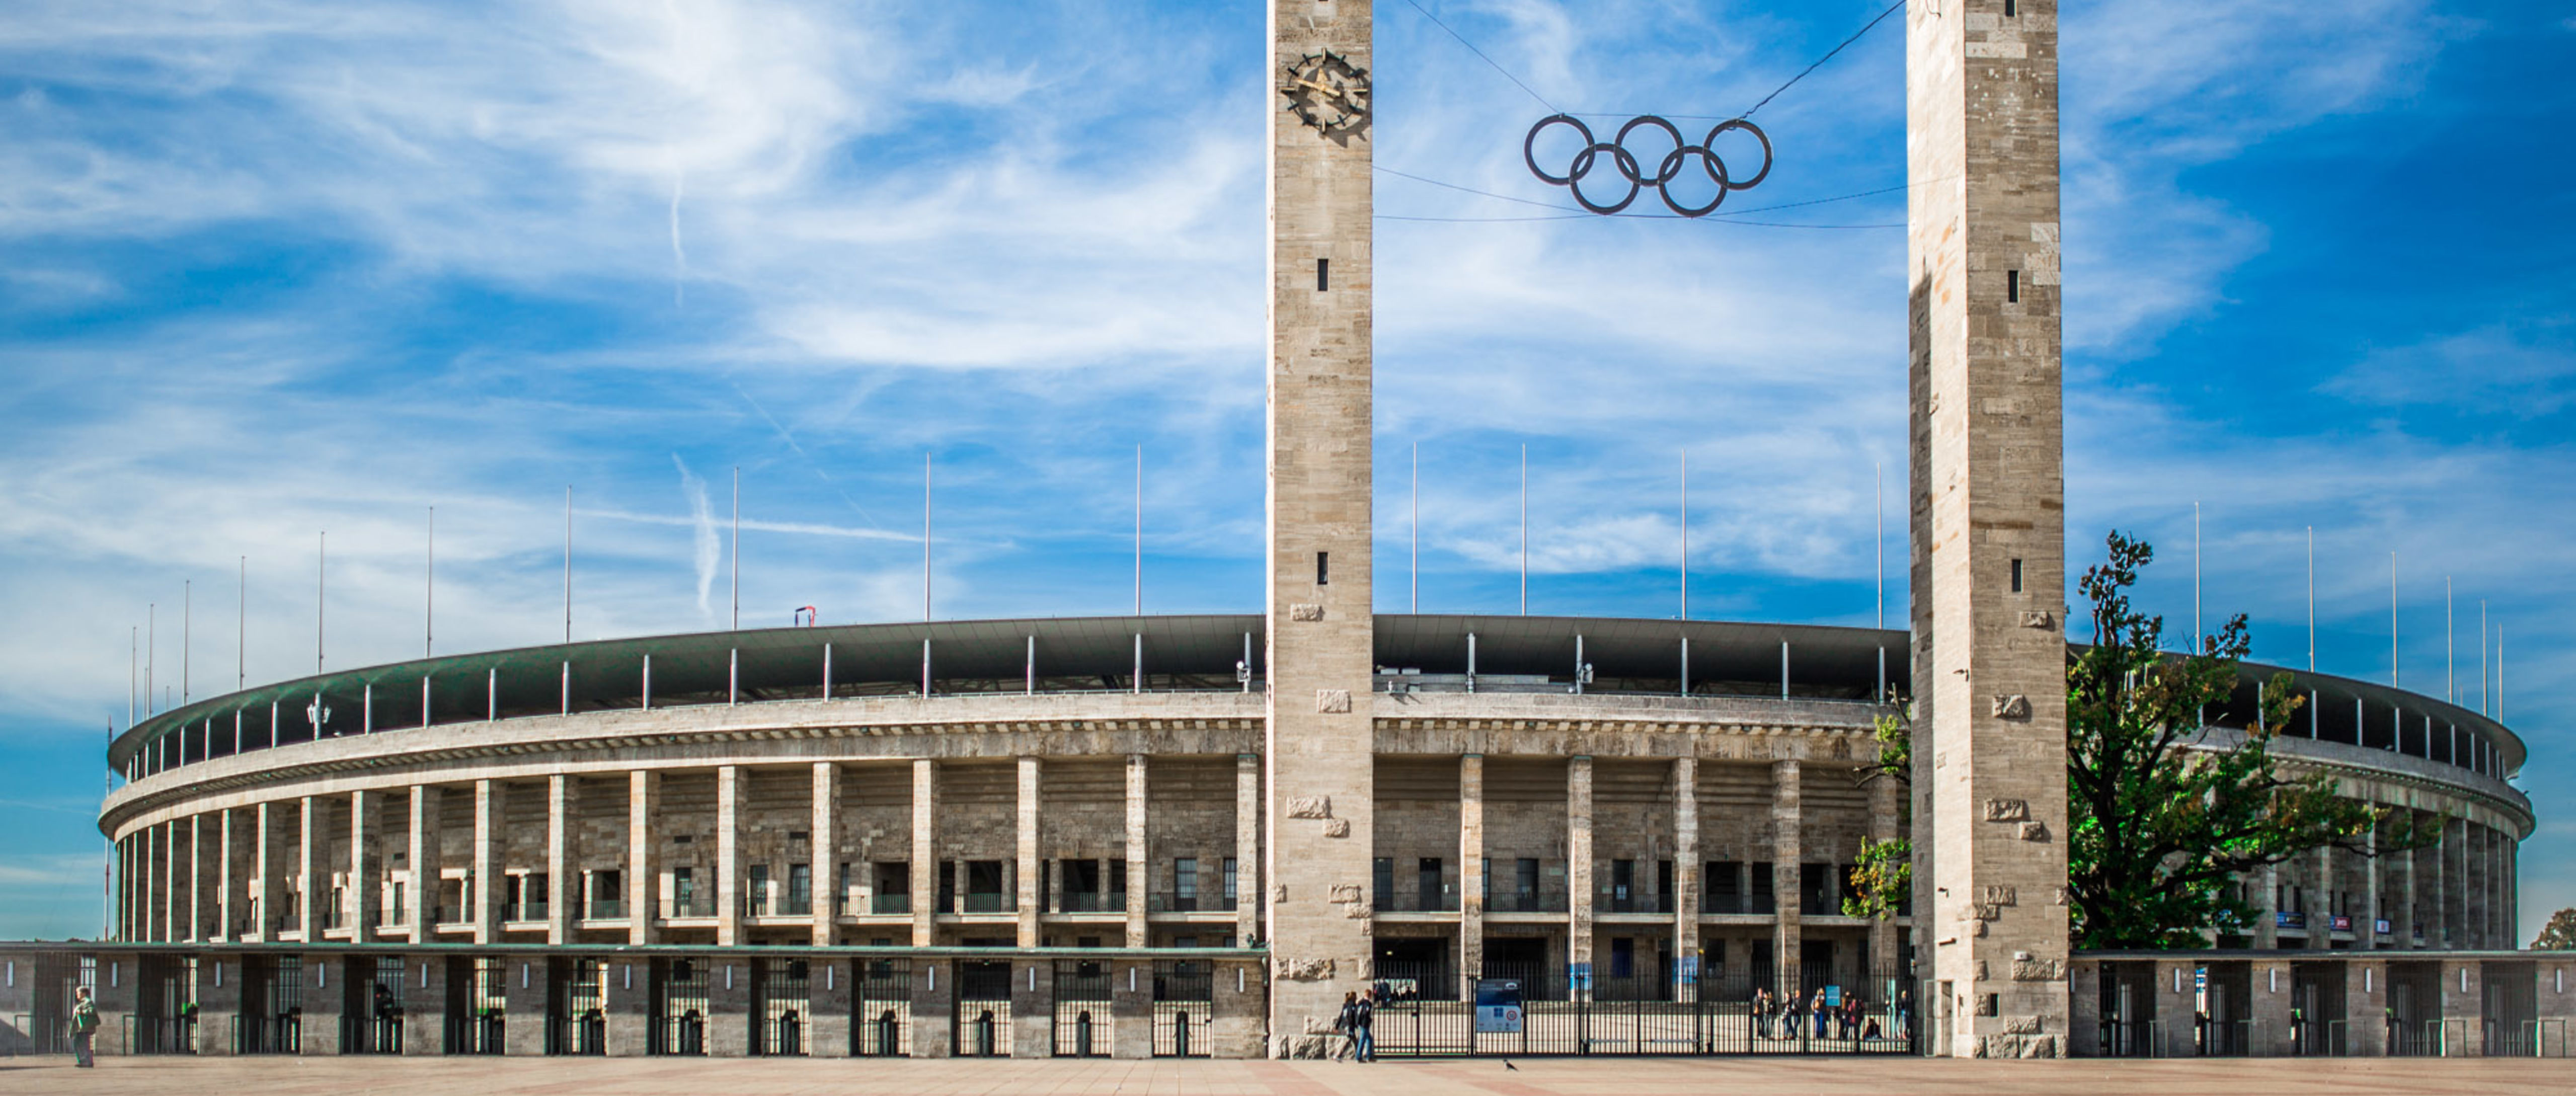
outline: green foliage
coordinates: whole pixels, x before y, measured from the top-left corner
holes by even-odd
[[[1905,837],[1876,840],[1864,837],[1849,877],[1853,892],[1841,901],[1844,916],[1892,919],[1910,895],[1912,868],[1910,839]],[[1863,783],[1879,779],[1893,779],[1901,785],[1910,785],[1910,711],[1901,708],[1898,713],[1878,717],[1873,735],[1880,747],[1876,762],[1863,770]],[[1910,794],[1901,799],[1899,830],[1910,832]]]
[[[2529,946],[2534,950],[2576,950],[2576,906],[2558,910]]]
[[[2108,538],[2109,560],[2085,572],[2080,588],[2092,606],[2093,646],[2076,654],[2068,672],[2069,900],[2074,947],[2089,949],[2159,949],[2205,947],[2205,933],[2249,934],[2257,911],[2231,884],[2255,870],[2327,845],[2365,856],[2423,847],[2439,837],[2440,819],[2414,822],[2401,812],[2340,797],[2329,776],[2284,776],[2268,751],[2274,728],[2286,727],[2302,702],[2287,674],[2276,675],[2261,688],[2261,724],[2232,746],[2220,745],[2235,733],[2204,729],[2200,713],[2228,702],[2250,642],[2245,616],[2238,614],[2188,654],[2176,658],[2160,650],[2163,619],[2137,611],[2126,593],[2152,558],[2152,547],[2114,532]]]

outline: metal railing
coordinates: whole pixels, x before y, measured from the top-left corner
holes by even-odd
[[[911,900],[909,894],[897,894],[877,893],[872,895],[869,906],[870,912],[881,915],[888,914],[905,914],[911,912]]]

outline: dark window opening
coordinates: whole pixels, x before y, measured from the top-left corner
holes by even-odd
[[[1329,583],[1329,572],[1328,568],[1329,558],[1329,552],[1317,552],[1317,585],[1324,585]]]
[[[2017,0],[2004,0],[2004,10],[2003,14],[2007,17],[2017,17]]]
[[[2020,559],[2013,559],[2010,563],[2010,583],[2011,593],[2024,593],[2025,581],[2025,574],[2024,561]]]
[[[1318,292],[1329,291],[1329,259],[1319,258],[1317,262],[1317,280],[1316,287]]]
[[[2007,303],[2018,303],[2020,294],[2020,282],[2018,270],[2007,270]]]

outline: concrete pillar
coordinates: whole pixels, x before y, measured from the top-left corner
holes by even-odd
[[[936,761],[925,758],[913,761],[911,861],[909,865],[912,921],[912,947],[928,947],[937,944],[934,916],[937,906],[938,860],[936,815],[938,792]],[[913,1054],[922,1055],[918,1009],[915,1010],[916,1036]],[[936,1042],[945,1047],[949,1037],[943,1021]],[[916,976],[916,987],[923,981]]]
[[[2051,898],[2067,881],[2065,568],[2057,0],[1979,0],[1954,0],[1907,10],[1908,155],[1909,201],[1911,523],[1915,702],[1913,786],[1927,794],[1914,833],[1917,891],[1928,898],[1931,980],[1994,1009],[1962,1012],[1947,1050],[1953,1056],[2060,1057],[2069,1020],[2067,908]]]
[[[569,818],[572,808],[572,778],[562,772],[549,775],[547,790],[547,884],[545,895],[547,906],[547,942],[559,946],[571,942],[574,915],[571,878],[572,860],[569,844]]]
[[[845,960],[818,956],[813,961],[809,978],[809,1000],[812,1019],[808,1047],[809,1055],[825,1058],[847,1058],[851,1053],[855,990],[851,967]]]
[[[2440,995],[2443,1034],[2441,1052],[2444,1057],[2479,1057],[2484,1055],[2483,1022],[2484,988],[2482,962],[2470,959],[2446,959],[2441,962]]]
[[[1148,1059],[1152,1057],[1152,970],[1149,962],[1123,958],[1111,965],[1112,1056],[1121,1059]]]
[[[1040,856],[1041,760],[1033,756],[1022,756],[1017,761],[1016,880],[1017,946],[1032,949],[1040,944],[1039,927],[1040,900],[1043,880]],[[1014,1024],[1018,1026],[1016,1006]]]
[[[507,787],[488,778],[474,782],[473,831],[473,860],[470,893],[474,943],[485,946],[500,939],[500,928],[506,879],[500,851],[502,813]]]
[[[2306,948],[2310,950],[2327,950],[2331,948],[2332,918],[2338,898],[2337,876],[2335,870],[2335,850],[2330,846],[2321,846],[2313,851],[2309,865],[2314,884],[2308,896],[2308,916]]]
[[[214,839],[216,843],[215,868],[216,879],[214,919],[211,932],[207,939],[218,942],[235,940],[241,931],[236,921],[234,854],[234,811],[227,808],[216,812]]]
[[[2387,1041],[2387,965],[2383,959],[2355,959],[2345,965],[2346,1054],[2353,1057],[2382,1057],[2389,1052]]]
[[[404,1016],[401,1053],[412,1056],[436,1056],[444,1053],[444,1012],[447,995],[446,985],[449,974],[447,956],[415,953],[404,956]],[[462,977],[471,977],[470,964],[467,971],[458,973]]]
[[[1803,985],[1802,954],[1802,921],[1803,907],[1801,765],[1795,758],[1775,761],[1771,767],[1774,789],[1772,818],[1774,891],[1776,907],[1774,941],[1775,967],[1783,986],[1794,986],[1799,994],[1812,994],[1815,988]],[[1966,1032],[1971,1025],[1961,1023],[1955,1030]]]
[[[346,1010],[347,984],[351,965],[341,953],[315,953],[307,951],[302,957],[301,1017],[299,1042],[300,1052],[303,1056],[328,1057],[340,1054],[342,1045],[340,1020]],[[317,940],[321,933],[317,922],[307,921],[308,931]]]
[[[416,784],[409,791],[406,856],[409,875],[405,907],[400,913],[409,930],[410,941],[416,945],[427,944],[435,938],[431,914],[440,884],[439,849],[433,831],[440,817],[433,805],[439,793],[437,786]]]
[[[1148,947],[1147,911],[1152,879],[1147,830],[1147,757],[1143,754],[1132,754],[1127,757],[1125,797],[1125,851],[1128,885],[1126,897],[1126,946],[1132,948]]]
[[[2252,963],[2249,1007],[2251,1055],[2265,1057],[2288,1056],[2292,1051],[2291,1022],[2293,980],[2290,960],[2286,957],[2257,956]]]
[[[1460,902],[1459,971],[1467,987],[1482,975],[1483,961],[1485,898],[1486,894],[1483,779],[1484,757],[1480,754],[1464,754],[1460,760]]]
[[[752,1048],[751,986],[754,974],[752,965],[760,960],[736,955],[721,955],[710,958],[707,1021],[705,1027],[705,1048],[709,1057],[748,1057]]]
[[[653,944],[657,938],[657,923],[655,867],[655,817],[658,813],[661,775],[648,769],[629,772],[629,807],[627,856],[626,903],[630,945]],[[640,1042],[633,1051],[616,1051],[621,1042],[612,1031],[612,1053],[644,1053]]]
[[[2413,936],[2414,925],[2421,920],[2420,906],[2421,898],[2418,886],[2418,862],[2421,850],[2410,850],[2397,855],[2393,867],[2398,872],[2399,908],[2392,917],[2392,946],[2399,950],[2413,950],[2420,946]]]
[[[251,941],[266,942],[274,937],[272,927],[280,913],[272,905],[275,886],[271,862],[272,826],[272,804],[262,801],[256,807],[257,846],[254,852]]]
[[[547,1037],[548,958],[523,954],[508,958],[504,965],[505,1053],[509,1056],[537,1056],[545,1053]]]
[[[160,885],[162,899],[160,911],[161,923],[160,934],[155,939],[166,942],[175,942],[184,939],[180,926],[181,909],[177,870],[177,822],[173,821],[162,825],[160,839],[162,851]]]
[[[1267,380],[1266,722],[1265,916],[1275,973],[1269,1028],[1275,1055],[1308,1056],[1324,1051],[1343,993],[1369,975],[1374,955],[1371,891],[1374,805],[1372,538],[1372,132],[1349,96],[1365,93],[1373,58],[1372,0],[1268,0],[1271,96],[1284,87],[1298,97],[1269,108],[1269,354]],[[1315,86],[1350,89],[1313,98]]]
[[[1589,995],[1596,929],[1594,900],[1600,885],[1595,878],[1593,839],[1593,758],[1579,754],[1568,760],[1567,833],[1567,880],[1570,928],[1568,958],[1571,974],[1569,987],[1578,999]]]
[[[1262,887],[1261,878],[1262,820],[1261,757],[1247,752],[1237,756],[1236,792],[1237,796],[1236,827],[1237,888],[1236,899],[1236,936],[1238,943],[1246,944],[1263,936],[1260,919]]]
[[[2197,1054],[2195,992],[2195,973],[2198,963],[2194,960],[2154,960],[2154,1025],[2158,1042],[2155,1054],[2164,1057],[2189,1057]],[[1993,990],[1981,984],[1978,992],[1967,995],[1966,1006],[1954,1022],[1954,1029],[1964,1034],[1986,1009],[1985,994]]]
[[[810,940],[816,947],[829,947],[835,945],[838,908],[843,897],[835,870],[839,848],[838,833],[839,765],[827,761],[813,763],[809,851],[813,917]],[[846,1026],[848,1010],[844,1007],[841,1020]]]
[[[2456,876],[2452,868],[2457,852],[2455,820],[2441,823],[2439,841],[2427,852],[2432,863],[2429,881],[2429,896],[2426,901],[2427,927],[2425,947],[2432,950],[2449,949],[2451,927],[2455,922],[2450,909]]]
[[[348,862],[350,875],[346,896],[347,906],[346,916],[352,943],[364,943],[375,939],[374,924],[377,919],[377,884],[378,868],[374,847],[376,834],[375,815],[379,800],[374,793],[361,789],[349,793],[351,849]]]
[[[201,1056],[230,1056],[234,1051],[233,1031],[242,1016],[241,959],[231,954],[218,952],[201,957],[196,988],[198,1008],[193,1051]]]
[[[1683,992],[1698,979],[1700,964],[1700,904],[1702,864],[1697,789],[1697,757],[1685,755],[1673,761],[1675,849],[1674,893],[1666,897],[1672,904],[1675,937],[1674,954],[1676,990]],[[1697,996],[1678,996],[1675,1000],[1697,1000]]]
[[[1013,963],[1011,990],[1011,1030],[1001,1037],[1007,1040],[1011,1057],[1021,1059],[1043,1059],[1053,1056],[1054,1013],[1053,960],[1021,959]]]
[[[2282,878],[2277,864],[2266,864],[2256,871],[2254,881],[2259,890],[2255,903],[2257,917],[2252,934],[2255,948],[2259,950],[2275,950],[2278,946],[2279,890]]]
[[[927,958],[914,960],[910,982],[909,1056],[915,1058],[948,1058],[953,1056],[954,989],[953,965],[945,959]],[[915,889],[915,925],[922,923],[922,909],[933,904],[928,901],[929,890],[924,888]],[[913,864],[917,877],[928,853],[917,850]],[[917,791],[924,780],[922,767],[930,762],[918,760],[915,771]]]
[[[629,957],[620,956],[604,961],[602,1006],[607,1028],[607,1055],[620,1057],[643,1056],[649,1052],[653,1012],[650,988],[649,960],[641,956]],[[630,887],[630,901],[635,898]]]
[[[2490,947],[2485,846],[2485,827],[2464,818],[2462,824],[2462,876],[2463,930],[2459,946],[2468,949],[2484,949]]]
[[[743,862],[741,857],[743,772],[740,766],[727,765],[718,767],[716,775],[717,800],[716,817],[717,858],[716,939],[719,947],[731,947],[741,942],[741,928],[746,898]]]
[[[2355,918],[2355,950],[2374,950],[2379,948],[2376,923],[2381,914],[2381,865],[2377,850],[2378,827],[2375,823],[2365,835],[2367,855],[2361,858],[2362,896]]]

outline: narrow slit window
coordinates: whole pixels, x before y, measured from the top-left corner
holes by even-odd
[[[1329,552],[1317,552],[1317,585],[1324,585],[1329,583]]]
[[[2007,17],[2017,17],[2017,0],[2004,0],[2004,9],[2003,14]]]
[[[2018,594],[2024,592],[2025,582],[2025,575],[2024,560],[2016,558],[2010,561],[2010,584],[2011,592]]]
[[[2020,279],[2018,270],[2007,270],[2007,302],[2012,303],[2018,303],[2020,298]]]
[[[1316,268],[1317,275],[1316,286],[1318,292],[1329,291],[1329,259],[1319,257]]]

